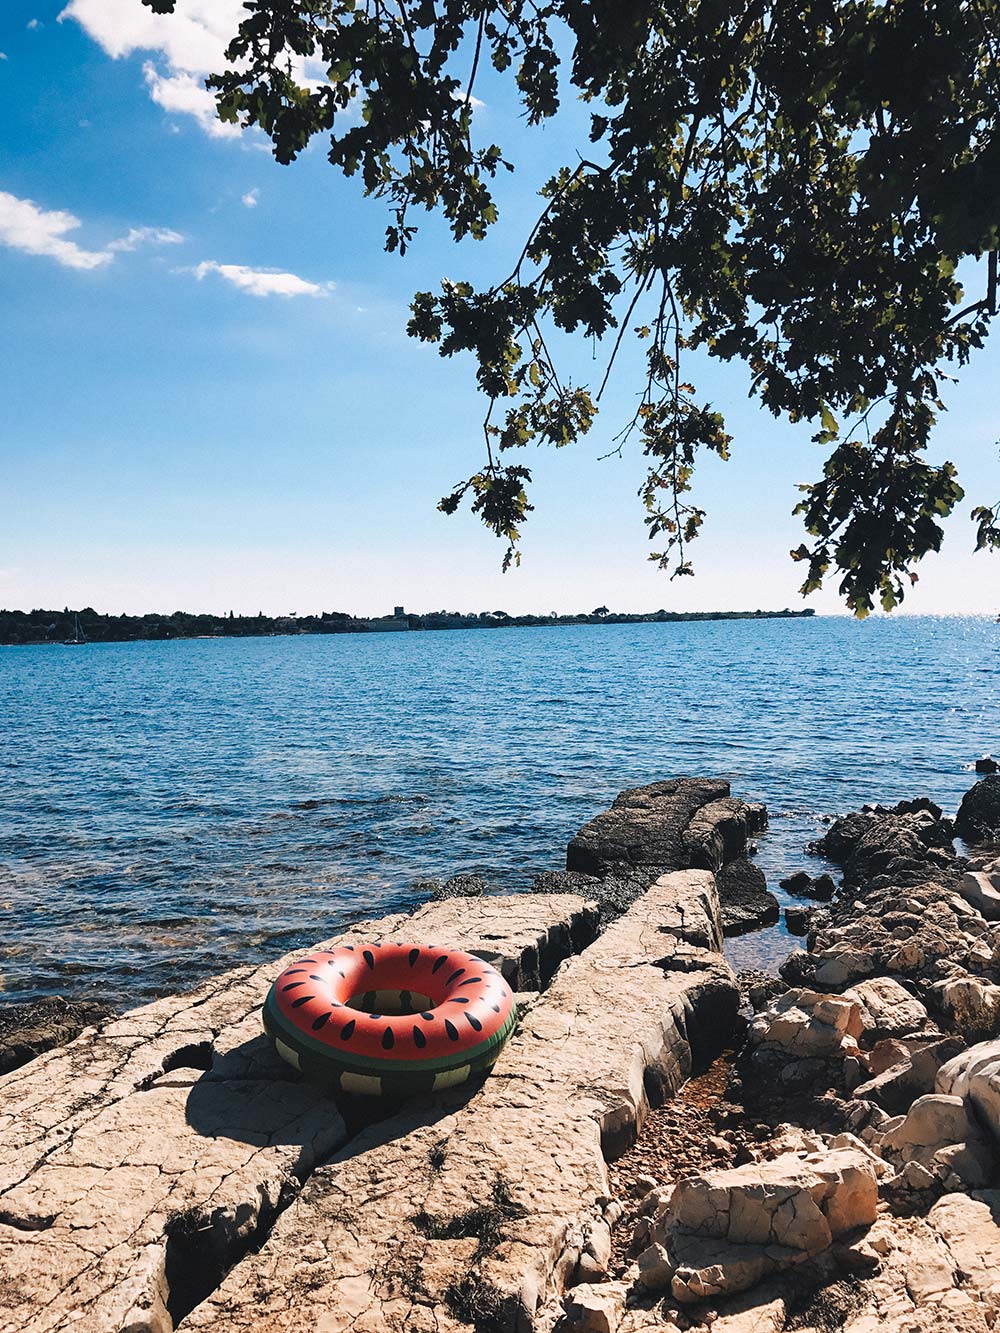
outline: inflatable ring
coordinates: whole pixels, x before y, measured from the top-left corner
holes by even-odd
[[[279,1055],[298,1070],[346,1092],[379,1096],[403,1096],[455,1086],[492,1067],[515,1023],[516,1009],[511,989],[497,970],[468,952],[432,946],[392,943],[344,945],[327,952],[317,951],[291,964],[272,985],[263,1009],[263,1024]]]

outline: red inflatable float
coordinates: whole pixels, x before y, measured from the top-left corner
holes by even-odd
[[[497,970],[470,953],[436,946],[393,944],[347,944],[328,952],[314,952],[289,966],[272,985],[263,1010],[264,1026],[282,1057],[302,1072],[333,1082],[344,1091],[374,1095],[404,1095],[458,1085],[492,1066],[515,1023],[516,1013],[512,991]]]

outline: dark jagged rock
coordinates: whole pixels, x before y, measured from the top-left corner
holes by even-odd
[[[758,803],[750,804],[735,798],[727,797],[709,803],[694,814],[682,838],[691,866],[718,870],[746,852],[748,835],[766,828],[766,809]]]
[[[1000,772],[1000,762],[990,756],[983,756],[975,762],[974,768],[976,773],[987,774],[995,774]]]
[[[827,902],[831,900],[836,890],[835,882],[829,874],[822,874],[814,878],[805,871],[800,871],[779,881],[779,886],[787,892],[796,896],[811,898],[821,902]]]
[[[709,803],[729,796],[729,783],[719,780],[679,778],[621,792],[610,809],[598,815],[581,829],[568,845],[566,869],[601,876],[621,866],[664,865],[679,869],[690,865],[690,853],[682,838],[696,813]]]
[[[761,1011],[770,1000],[783,993],[789,988],[780,978],[756,969],[747,969],[737,974],[737,980],[743,1000],[750,1005],[755,1012]]]
[[[483,877],[473,874],[459,874],[443,882],[435,881],[426,881],[424,887],[430,886],[430,901],[441,901],[452,898],[463,897],[481,897],[490,889]],[[559,890],[566,893],[573,890]]]
[[[707,869],[717,872],[744,857],[748,844],[748,835],[767,827],[766,806],[730,797],[728,781],[680,777],[621,792],[611,807],[586,824],[568,844],[566,878],[559,878],[560,891],[580,892],[599,904],[603,924],[623,914],[661,875],[682,869]],[[731,910],[724,909],[727,935],[777,920],[778,904],[765,890],[763,876],[749,867],[744,874],[735,870],[729,881]],[[552,891],[557,878],[550,872],[535,879],[534,891]],[[720,881],[720,897],[726,898],[726,888]]]
[[[804,936],[808,933],[814,909],[804,906],[790,906],[785,909],[784,916],[785,924],[790,933],[796,936]]]
[[[650,886],[663,873],[669,873],[669,868],[646,866],[637,868],[621,867],[601,878],[576,871],[545,871],[536,876],[529,891],[536,893],[577,893],[598,905],[602,927],[621,916]]]
[[[794,949],[779,967],[779,976],[791,986],[796,986],[811,982],[814,974],[815,966],[811,954],[801,949]]]
[[[972,843],[1000,842],[1000,774],[994,774],[984,778],[973,786],[963,797],[955,823],[956,833],[965,840]]]
[[[760,868],[744,857],[739,857],[718,871],[716,878],[720,901],[725,936],[735,936],[778,921],[780,912],[778,901],[766,888],[766,877]]]
[[[822,874],[812,879],[810,887],[806,895],[820,902],[829,902],[834,896],[836,889],[836,885],[830,874]]]
[[[571,841],[567,851],[567,869],[601,877],[628,867],[655,867],[663,871],[692,868],[717,870],[746,850],[748,834],[766,827],[766,810],[762,805],[731,798],[728,781],[682,777],[621,792],[610,808],[585,825]]]
[[[845,884],[852,886],[867,882],[882,874],[888,874],[901,884],[917,883],[950,864],[954,829],[950,821],[943,818],[940,809],[925,797],[911,802],[902,802],[894,808],[873,807],[849,814],[835,821],[827,832],[810,849],[843,866]]]
[[[0,1075],[13,1071],[43,1052],[68,1043],[87,1027],[98,1023],[113,1013],[112,1007],[97,1001],[71,1002],[55,995],[29,1003],[8,1005],[0,1008]]]
[[[800,894],[811,882],[811,876],[805,871],[799,871],[780,880],[778,885],[787,892],[794,894]]]

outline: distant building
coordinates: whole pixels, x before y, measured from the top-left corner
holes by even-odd
[[[411,628],[409,620],[402,606],[396,606],[391,616],[384,616],[352,623],[358,627],[373,632],[388,632],[407,631]]]

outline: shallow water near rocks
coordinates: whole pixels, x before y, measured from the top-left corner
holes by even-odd
[[[314,942],[348,922],[412,906],[424,896],[414,883],[471,871],[507,891],[525,888],[536,871],[561,867],[568,838],[622,789],[682,773],[728,777],[737,796],[767,801],[772,827],[758,839],[758,859],[776,893],[778,878],[801,866],[824,867],[802,849],[825,828],[824,818],[870,802],[929,795],[951,813],[974,779],[970,762],[1000,745],[1000,627],[983,617],[870,620],[810,619],[170,642],[0,649],[0,977],[5,1001],[51,994],[94,995],[122,1005]],[[780,927],[726,942],[735,967],[771,966],[795,943]]]

